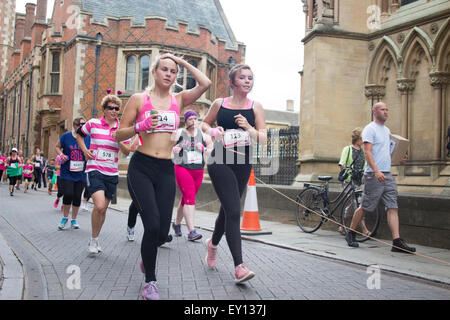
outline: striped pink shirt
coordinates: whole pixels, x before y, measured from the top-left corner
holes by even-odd
[[[86,122],[81,129],[84,134],[91,136],[90,148],[93,152],[95,159],[91,160],[88,160],[85,172],[98,171],[103,174],[111,176],[118,175],[118,161],[119,145],[117,141],[110,135],[117,130],[119,126],[119,121],[117,118],[115,126],[111,128],[103,117],[99,119],[94,118]]]

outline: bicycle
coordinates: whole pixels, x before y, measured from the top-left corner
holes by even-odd
[[[296,219],[297,223],[301,230],[307,233],[312,233],[316,231],[326,222],[331,219],[338,223],[341,223],[346,233],[348,232],[355,210],[360,206],[362,191],[356,186],[355,181],[360,179],[364,170],[356,170],[349,167],[349,173],[351,176],[351,182],[347,184],[344,188],[334,199],[330,200],[329,195],[329,181],[332,180],[332,176],[319,176],[318,179],[324,183],[320,185],[305,183],[304,188],[299,194],[296,199],[297,203]],[[380,221],[380,210],[377,208],[373,215],[367,214],[358,227],[356,237],[357,242],[363,242],[375,235]],[[341,213],[340,217],[333,215],[341,206]]]

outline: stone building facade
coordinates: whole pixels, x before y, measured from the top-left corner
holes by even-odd
[[[12,147],[17,146],[30,154],[34,147],[40,147],[47,157],[55,156],[54,146],[62,133],[72,128],[72,120],[79,115],[88,118],[102,116],[98,106],[107,89],[124,92],[121,97],[124,105],[132,94],[142,91],[153,82],[149,68],[157,56],[166,52],[172,52],[183,57],[206,74],[213,82],[211,87],[192,107],[202,116],[215,98],[228,94],[227,74],[232,64],[244,61],[245,45],[236,40],[218,0],[197,0],[189,1],[177,0],[151,1],[55,0],[52,17],[45,23],[46,0],[38,0],[37,5],[27,4],[27,15],[15,14],[14,53],[10,57],[5,78],[1,83],[3,97],[1,109],[5,116],[1,119],[0,149],[7,151]],[[174,92],[195,86],[195,79],[182,69],[177,78]]]
[[[302,0],[306,19],[306,35],[303,40],[305,56],[301,90],[299,174],[296,181],[316,181],[318,175],[325,174],[337,175],[338,169],[337,164],[342,148],[351,142],[351,130],[356,127],[363,127],[371,121],[371,106],[378,101],[386,102],[390,111],[387,125],[394,133],[410,139],[407,164],[393,168],[401,192],[450,195],[450,159],[447,155],[446,144],[447,129],[450,123],[450,2],[446,0]]]

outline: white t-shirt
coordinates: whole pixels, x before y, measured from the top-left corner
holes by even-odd
[[[389,128],[384,125],[380,125],[373,121],[365,127],[362,132],[362,136],[363,142],[368,142],[373,145],[372,149],[372,153],[376,167],[382,172],[390,172],[391,168],[391,145],[390,132]],[[373,168],[367,165],[365,171],[366,172],[374,172]]]

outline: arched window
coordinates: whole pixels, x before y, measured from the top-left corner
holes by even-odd
[[[126,80],[125,89],[128,91],[133,91],[135,90],[136,76],[136,65],[137,59],[135,55],[131,55],[127,57],[126,66]]]
[[[184,67],[180,66],[179,65],[179,70],[174,90],[176,92],[180,92],[183,90],[191,89],[195,87],[197,83],[196,82],[194,78]],[[195,67],[198,67],[198,61],[194,59],[185,58],[185,60]]]
[[[144,55],[140,57],[139,70],[139,90],[143,90],[148,86],[149,82],[149,77],[150,59],[148,55]]]

